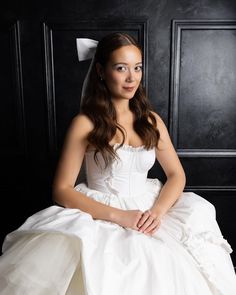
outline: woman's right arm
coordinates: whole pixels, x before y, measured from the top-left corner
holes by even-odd
[[[96,201],[82,193],[75,190],[74,188],[76,180],[81,168],[85,152],[88,145],[87,137],[89,133],[93,128],[93,125],[87,116],[80,114],[73,119],[66,135],[61,154],[55,174],[52,186],[52,192],[53,198],[57,204],[67,208],[77,208],[90,214],[95,219],[101,219],[110,221],[114,221],[114,219],[122,210],[104,204]]]
[[[67,208],[77,208],[91,215],[94,219],[107,220],[118,224],[121,226],[138,230],[137,224],[142,215],[141,210],[124,210],[107,205],[97,201],[74,189],[75,183],[80,171],[85,153],[88,145],[87,137],[90,132],[94,128],[92,123],[87,116],[80,114],[73,119],[69,129],[68,130],[63,147],[54,178],[52,188],[53,199],[60,205]]]

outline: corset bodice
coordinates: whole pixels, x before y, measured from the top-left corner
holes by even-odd
[[[122,147],[117,149],[116,151],[120,159],[114,160],[105,168],[105,163],[101,154],[97,154],[99,165],[97,165],[94,159],[94,151],[86,152],[85,158],[87,183],[89,188],[106,193],[113,193],[119,196],[131,197],[142,194],[145,190],[146,181],[148,172],[155,162],[155,148],[148,150],[143,147],[145,146],[135,147],[124,145]],[[114,148],[118,146],[117,143]]]

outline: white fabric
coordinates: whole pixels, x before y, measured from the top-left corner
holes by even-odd
[[[216,220],[215,209],[211,203],[197,194],[184,192],[164,217],[160,229],[151,237],[132,229],[124,228],[112,222],[101,220],[94,220],[91,215],[78,209],[67,209],[57,206],[51,206],[29,217],[21,227],[7,236],[3,245],[4,254],[0,259],[0,295],[107,295],[236,295],[236,277],[230,255],[232,249],[222,235]],[[86,153],[86,163],[87,183],[80,183],[75,189],[102,203],[126,210],[138,208],[143,211],[149,209],[158,196],[162,186],[160,180],[147,178],[148,171],[155,162],[155,149],[147,150],[143,147],[133,147],[125,145],[117,150],[121,161],[115,161],[105,169],[100,168],[95,165],[92,151]],[[99,158],[104,166],[101,154],[97,154]]]
[[[79,61],[82,61],[86,60],[91,59],[91,61],[89,67],[89,68],[84,79],[81,92],[80,105],[82,105],[83,100],[84,96],[86,93],[87,86],[90,73],[93,66],[94,61],[94,57],[96,50],[98,42],[99,41],[87,38],[76,38],[76,42],[78,57]]]
[[[76,42],[78,57],[79,61],[83,61],[88,59],[92,59],[95,53],[98,42],[99,41],[87,38],[76,38]]]

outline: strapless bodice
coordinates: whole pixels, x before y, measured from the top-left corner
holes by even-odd
[[[106,193],[112,193],[119,196],[132,197],[142,194],[145,190],[148,172],[155,162],[155,148],[148,150],[143,146],[137,147],[133,147],[129,145],[124,145],[116,150],[116,151],[120,159],[114,160],[105,169],[105,163],[101,154],[97,154],[99,165],[97,165],[94,159],[94,151],[90,151],[86,152],[85,157],[86,176],[88,187],[91,189],[97,190]],[[116,148],[119,144],[116,144],[112,147]]]

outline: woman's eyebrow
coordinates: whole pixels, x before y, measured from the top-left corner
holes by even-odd
[[[120,64],[127,65],[129,64],[124,62],[119,62],[114,64],[113,65],[113,66],[120,65]],[[142,64],[142,62],[139,62],[134,65]]]

